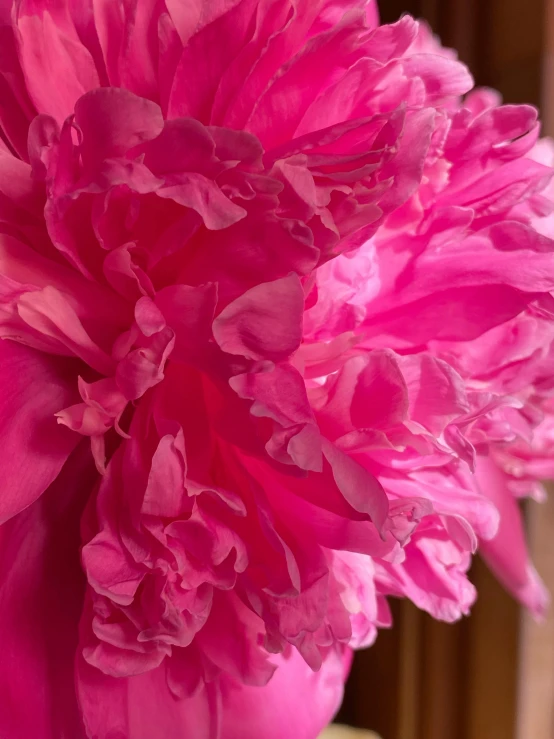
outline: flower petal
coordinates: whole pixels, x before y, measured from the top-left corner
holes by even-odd
[[[88,446],[84,443],[72,454],[56,480],[38,501],[3,525],[0,530],[0,553],[3,565],[0,575],[0,637],[2,644],[2,669],[0,673],[0,691],[2,695],[2,709],[0,713],[0,735],[14,739],[61,739],[86,739],[78,709],[74,686],[74,656],[78,638],[78,625],[84,589],[84,578],[79,566],[79,522],[87,491],[95,481],[95,472]]]
[[[34,502],[56,478],[69,455],[79,441],[79,437],[64,427],[57,424],[54,414],[72,403],[75,397],[75,390],[68,380],[63,361],[55,359],[23,346],[4,340],[0,344],[0,445],[3,457],[0,487],[0,522],[4,522]]]
[[[539,618],[544,616],[550,600],[548,593],[530,561],[524,534],[522,515],[517,502],[507,484],[507,477],[497,465],[490,458],[478,457],[476,472],[482,493],[497,506],[500,514],[500,526],[497,534],[492,540],[480,542],[480,551],[487,564],[506,588],[510,592]]]

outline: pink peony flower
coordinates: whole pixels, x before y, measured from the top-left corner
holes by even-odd
[[[477,91],[449,111],[441,130],[440,148],[428,156],[420,187],[404,206],[391,214],[379,232],[358,250],[326,263],[317,273],[318,301],[306,312],[306,332],[327,342],[339,331],[349,331],[357,337],[356,347],[375,352],[385,346],[436,367],[451,375],[451,388],[436,374],[435,389],[443,385],[443,401],[456,390],[459,411],[435,429],[435,436],[450,448],[450,456],[430,459],[402,448],[388,454],[385,466],[373,470],[387,491],[427,497],[438,511],[447,503],[463,525],[462,531],[449,530],[444,547],[429,549],[426,518],[405,549],[406,553],[417,543],[434,575],[447,562],[453,602],[438,601],[426,582],[422,591],[417,581],[422,575],[421,562],[408,555],[400,567],[385,566],[384,588],[397,595],[405,595],[437,618],[452,620],[467,612],[475,595],[465,576],[470,558],[452,553],[453,543],[473,551],[479,539],[480,552],[503,584],[538,616],[543,615],[550,599],[528,557],[517,499],[525,495],[543,496],[540,480],[552,477],[552,399],[551,362],[554,327],[551,300],[552,204],[551,165],[554,159],[549,141],[537,142],[536,111],[525,106],[502,106],[491,91]],[[422,384],[416,388],[427,409],[436,402],[431,394],[422,395]],[[411,573],[417,561],[417,578]]]
[[[412,18],[379,27],[374,0],[271,0],[92,2],[4,0],[0,2],[0,349],[3,469],[0,485],[0,542],[6,563],[0,581],[0,630],[5,644],[0,735],[16,739],[180,739],[314,738],[338,708],[353,649],[368,646],[390,621],[386,596],[406,597],[438,618],[453,621],[468,611],[476,595],[466,573],[478,544],[501,581],[539,615],[547,598],[527,556],[516,498],[537,491],[538,480],[550,474],[552,437],[551,347],[554,336],[550,149],[537,141],[536,113],[528,107],[500,106],[491,92],[473,92],[470,74]]]

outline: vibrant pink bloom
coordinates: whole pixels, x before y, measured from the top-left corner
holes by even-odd
[[[465,575],[478,544],[501,580],[538,614],[546,598],[527,556],[515,496],[535,491],[537,479],[550,473],[552,304],[551,166],[531,108],[499,105],[490,92],[478,92],[461,101],[473,85],[468,71],[413,18],[379,27],[374,0],[220,0],[138,0],[133,3],[0,0],[0,314],[4,471],[0,485],[0,541],[6,565],[0,580],[0,629],[5,643],[0,734],[15,739],[156,739],[315,738],[339,706],[352,649],[369,645],[390,621],[386,596],[405,596],[438,618],[453,621],[469,610],[476,593]]]
[[[429,367],[438,362],[450,373],[451,383],[436,377],[432,393],[425,393],[421,373],[416,388],[427,412],[435,403],[438,388],[444,401],[457,387],[459,411],[433,430],[441,442],[443,459],[393,452],[384,460],[380,451],[377,475],[386,490],[426,495],[438,512],[447,502],[451,512],[461,516],[462,529],[450,529],[443,546],[430,549],[427,517],[406,548],[407,560],[398,567],[385,566],[385,592],[404,594],[439,618],[453,619],[466,612],[472,601],[472,588],[463,576],[470,559],[454,555],[453,546],[477,536],[483,556],[506,587],[538,616],[543,614],[549,600],[544,588],[528,559],[517,498],[526,495],[541,496],[540,480],[553,476],[552,363],[554,334],[551,261],[553,243],[551,166],[553,159],[549,141],[537,143],[536,112],[524,106],[500,106],[495,94],[479,90],[449,112],[435,151],[427,159],[421,186],[404,206],[391,214],[377,234],[354,253],[345,254],[319,268],[316,278],[318,301],[305,313],[305,332],[323,342],[333,339],[339,331],[354,334],[355,347],[374,352],[384,346],[425,361]],[[456,606],[431,597],[427,583],[422,593],[411,575],[415,561],[407,552],[418,545],[418,572],[421,577],[422,554],[435,575],[446,561]],[[460,461],[444,455],[446,444]]]

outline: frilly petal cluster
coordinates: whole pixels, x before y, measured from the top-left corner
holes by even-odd
[[[81,0],[0,0],[0,342],[2,473],[0,484],[0,540],[5,564],[0,581],[0,632],[6,645],[1,692],[10,698],[0,714],[0,734],[11,738],[70,739],[314,739],[338,708],[353,649],[370,645],[390,619],[387,596],[406,597],[437,618],[452,622],[468,612],[477,594],[466,574],[478,546],[502,582],[539,616],[548,596],[527,557],[517,498],[540,493],[539,481],[554,472],[554,363],[553,148],[539,139],[536,111],[524,106],[505,106],[489,91],[473,91],[469,71],[410,16],[380,27],[374,0]]]
[[[550,600],[527,554],[518,498],[529,496],[543,498],[542,480],[552,477],[552,344],[554,337],[552,290],[553,204],[551,179],[554,148],[549,140],[538,141],[537,111],[527,106],[503,106],[494,92],[480,89],[467,96],[439,122],[440,146],[427,157],[420,187],[403,206],[388,217],[380,231],[355,252],[344,255],[318,269],[316,284],[318,301],[306,314],[305,330],[317,340],[329,342],[339,332],[355,336],[353,353],[395,351],[399,363],[419,361],[436,370],[419,374],[417,390],[420,409],[433,411],[448,398],[457,399],[457,407],[434,432],[443,459],[414,454],[415,445],[397,446],[381,468],[372,468],[385,489],[419,490],[439,511],[446,499],[465,526],[461,539],[451,531],[448,538],[467,554],[479,546],[480,552],[503,584],[538,617],[543,616]],[[465,574],[468,558],[451,585],[456,595],[445,611],[443,601],[422,593],[408,572],[409,557],[387,582],[395,594],[404,595],[438,618],[453,619],[466,612],[475,596]],[[422,381],[427,375],[434,390],[426,390]]]

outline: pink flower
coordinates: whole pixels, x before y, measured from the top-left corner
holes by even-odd
[[[428,496],[437,511],[447,503],[464,528],[449,530],[443,547],[430,549],[427,518],[406,548],[406,561],[398,567],[385,566],[385,592],[405,595],[437,617],[449,620],[467,612],[474,594],[464,575],[470,560],[453,554],[452,546],[477,537],[482,555],[505,586],[539,617],[550,600],[527,555],[517,498],[527,495],[542,496],[541,480],[552,476],[552,359],[554,326],[551,302],[552,156],[549,142],[537,142],[536,112],[524,106],[500,106],[494,94],[479,90],[450,111],[439,129],[438,148],[428,156],[420,188],[404,206],[389,216],[377,234],[356,252],[345,254],[319,268],[317,275],[318,300],[306,313],[305,330],[319,341],[330,341],[340,331],[353,334],[356,348],[374,352],[385,346],[412,357],[419,356],[429,366],[448,367],[452,383],[450,391],[443,378],[434,380],[435,392],[442,385],[443,402],[457,387],[459,409],[434,433],[459,459],[416,456],[407,463],[405,450],[391,452],[377,475],[389,495],[391,490]],[[417,561],[417,574],[422,575],[421,554],[435,575],[445,567],[460,580],[450,582],[455,605],[430,597],[427,584],[422,592],[411,574]],[[423,372],[416,388],[426,413],[437,402],[429,391],[424,395]],[[416,545],[418,560],[407,554]]]
[[[353,648],[368,646],[390,621],[386,596],[405,596],[435,616],[450,621],[468,612],[476,593],[465,575],[479,543],[501,580],[539,614],[545,606],[544,592],[527,558],[515,496],[532,490],[548,468],[551,396],[548,381],[554,277],[549,235],[551,165],[537,141],[536,113],[527,107],[499,107],[489,92],[478,92],[461,102],[473,83],[467,70],[410,17],[379,27],[374,0],[227,1],[145,0],[134,2],[0,2],[0,370],[3,382],[3,473],[0,492],[0,546],[4,549],[0,625],[6,647],[0,735],[52,739],[165,739],[314,738],[338,708]]]

